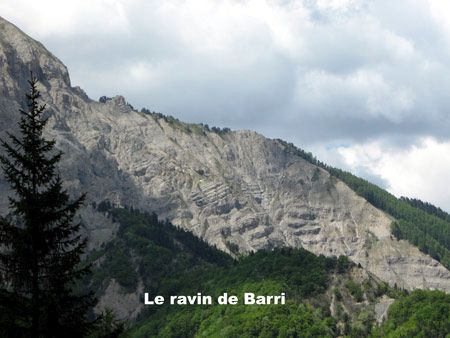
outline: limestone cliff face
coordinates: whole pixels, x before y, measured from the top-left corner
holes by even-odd
[[[41,45],[4,20],[0,18],[0,137],[4,137],[4,131],[14,127],[27,85],[26,81],[32,69],[41,81],[41,90],[51,116],[47,132],[65,153],[60,169],[70,192],[87,191],[90,201],[100,202],[104,200],[152,211],[229,252],[238,249],[242,252],[279,246],[303,247],[317,254],[332,255],[345,255],[381,279],[406,288],[435,288],[450,291],[450,272],[437,262],[406,242],[394,240],[390,234],[391,218],[371,205],[342,182],[333,177],[326,171],[290,153],[284,144],[250,131],[236,131],[224,133],[211,132],[198,125],[190,125],[149,114],[138,113],[129,106],[123,97],[117,96],[103,103],[91,100],[81,89],[71,87],[66,67]],[[82,213],[93,248],[115,236],[116,226],[88,205]],[[6,211],[7,183],[0,181],[0,210]]]

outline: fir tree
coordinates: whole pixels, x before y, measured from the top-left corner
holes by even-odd
[[[5,177],[10,184],[14,195],[9,198],[10,212],[8,217],[0,217],[0,337],[80,337],[85,335],[93,325],[87,319],[87,313],[94,304],[92,294],[76,295],[72,292],[73,283],[89,271],[89,267],[81,264],[81,257],[87,241],[80,236],[80,223],[73,221],[77,211],[82,204],[85,196],[72,200],[64,189],[56,166],[61,159],[62,153],[55,150],[55,140],[46,140],[42,134],[48,118],[44,118],[45,105],[39,105],[40,94],[37,88],[37,80],[32,73],[29,82],[31,89],[27,96],[28,110],[22,110],[18,137],[8,133],[10,141],[0,140],[6,156],[0,156],[0,163]]]

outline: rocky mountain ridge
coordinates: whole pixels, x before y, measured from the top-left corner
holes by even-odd
[[[42,99],[47,105],[50,118],[47,133],[56,140],[58,148],[65,152],[60,169],[69,190],[75,193],[86,191],[90,202],[81,213],[90,239],[90,248],[94,248],[116,236],[117,225],[91,205],[107,200],[117,205],[124,205],[155,212],[162,218],[166,218],[176,225],[185,228],[226,252],[235,253],[282,246],[303,247],[317,254],[346,256],[380,279],[404,288],[435,288],[450,292],[450,272],[438,262],[405,241],[398,241],[390,235],[391,217],[374,207],[343,183],[324,170],[287,151],[285,144],[250,131],[214,132],[202,126],[182,123],[172,118],[136,112],[121,95],[99,102],[90,99],[80,88],[72,87],[66,66],[38,43],[0,17],[0,137],[4,139],[6,130],[14,130],[27,88],[30,69],[38,76],[41,84]],[[0,210],[5,214],[7,207],[8,184],[0,178]]]

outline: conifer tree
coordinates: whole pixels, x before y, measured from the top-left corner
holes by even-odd
[[[74,220],[77,211],[84,201],[84,194],[72,201],[64,188],[57,169],[62,153],[55,149],[55,141],[44,139],[43,132],[48,119],[44,117],[45,105],[39,105],[40,94],[37,88],[37,80],[32,73],[29,82],[31,89],[27,97],[28,110],[21,110],[18,135],[8,134],[10,141],[0,140],[6,155],[0,157],[0,163],[5,177],[11,186],[13,193],[9,198],[10,212],[7,217],[0,217],[0,337],[81,337],[86,335],[92,325],[87,319],[87,313],[94,303],[92,294],[76,295],[72,292],[73,283],[89,271],[89,266],[82,266],[81,257],[87,242],[80,235],[80,223]]]

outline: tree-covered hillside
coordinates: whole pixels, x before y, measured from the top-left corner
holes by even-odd
[[[380,327],[375,330],[373,336],[378,337],[425,337],[442,338],[450,336],[450,295],[440,291],[432,291],[416,290],[409,295],[402,298],[394,303],[390,308],[388,312],[388,320]]]
[[[113,208],[107,203],[103,203],[98,206],[98,210],[105,212],[116,222],[120,224],[116,238],[101,248],[92,252],[88,258],[92,262],[97,262],[93,277],[85,281],[94,290],[98,293],[102,292],[113,278],[128,292],[134,292],[140,279],[143,283],[146,291],[152,293],[156,291],[164,293],[170,293],[172,289],[177,289],[184,283],[183,279],[186,273],[195,270],[201,271],[212,266],[228,266],[233,264],[233,259],[226,254],[210,246],[205,242],[187,231],[177,228],[168,222],[160,222],[155,214],[142,213],[138,211],[120,208]]]
[[[286,305],[245,305],[240,302],[236,305],[175,305],[147,306],[135,322],[128,322],[129,330],[126,336],[135,337],[308,337],[332,337],[343,335],[354,337],[364,337],[371,333],[376,315],[375,305],[383,295],[399,298],[404,291],[392,289],[368,275],[345,258],[317,256],[302,249],[283,248],[270,251],[260,251],[235,260],[189,233],[166,222],[159,221],[155,215],[132,210],[112,208],[105,203],[97,207],[120,224],[118,236],[114,240],[90,255],[88,259],[94,263],[94,275],[83,282],[100,297],[113,277],[120,285],[123,293],[136,292],[139,284],[143,283],[143,290],[154,296],[161,295],[167,299],[172,295],[194,295],[200,292],[215,299],[224,292],[238,296],[241,301],[245,292],[251,292],[262,295],[277,295],[286,292]]]
[[[346,259],[339,260],[316,256],[303,250],[284,249],[271,252],[259,252],[241,259],[231,266],[211,269],[200,274],[193,272],[185,280],[190,282],[184,284],[175,294],[192,295],[198,292],[216,298],[225,292],[231,295],[236,295],[240,300],[238,305],[196,305],[192,306],[167,305],[143,320],[131,333],[137,337],[157,336],[164,337],[208,337],[285,336],[300,335],[309,336],[314,332],[321,337],[334,336],[336,329],[336,321],[329,315],[326,302],[313,306],[302,301],[308,297],[323,294],[330,284],[330,272],[340,268],[344,271],[350,266]],[[287,305],[243,305],[242,301],[244,292],[251,292],[261,295],[279,295],[283,292],[287,292]]]

